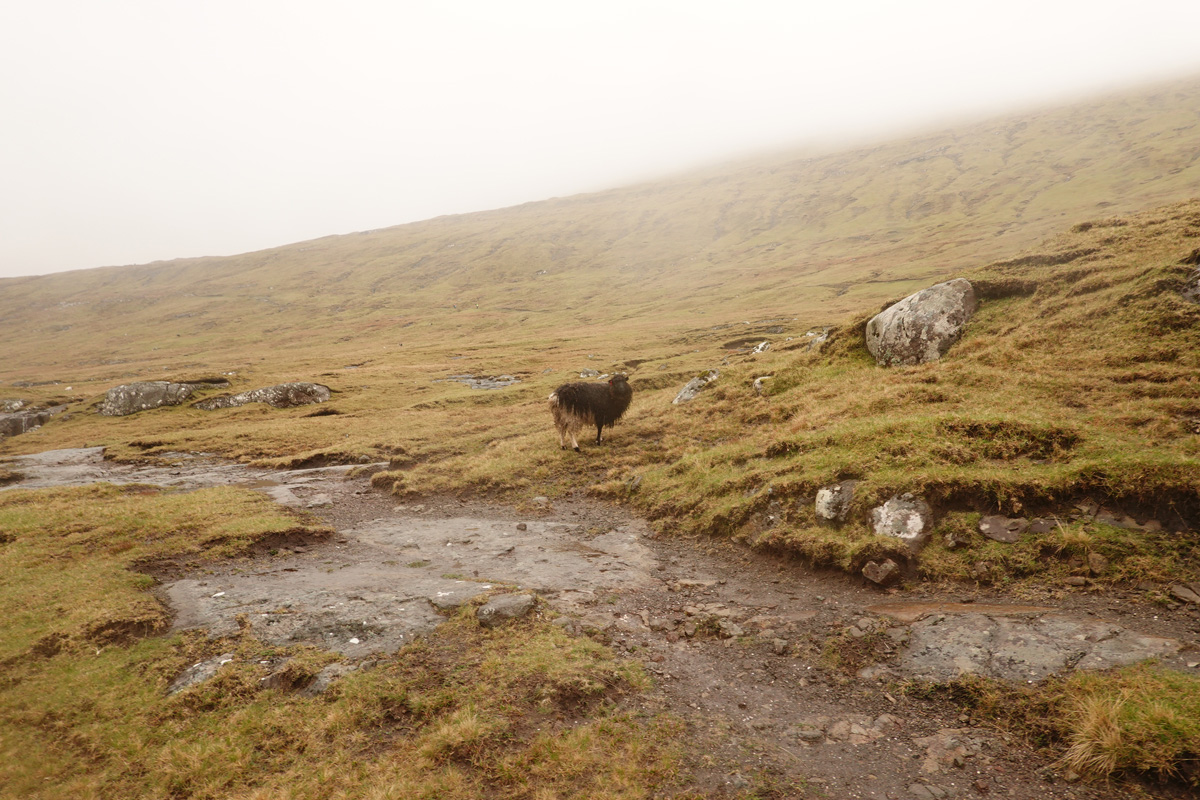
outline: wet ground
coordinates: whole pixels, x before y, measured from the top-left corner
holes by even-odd
[[[659,539],[647,525],[621,509],[576,499],[525,510],[444,498],[406,505],[371,490],[365,476],[350,478],[350,467],[274,472],[184,454],[163,466],[114,465],[95,447],[11,459],[7,467],[26,476],[17,486],[29,488],[99,481],[193,487],[232,484],[259,489],[285,505],[319,515],[337,531],[325,541],[289,541],[251,560],[166,578],[159,593],[175,612],[175,629],[202,628],[217,636],[247,619],[258,637],[272,643],[311,642],[341,653],[349,664],[391,653],[441,622],[443,612],[483,593],[534,591],[568,631],[600,638],[646,665],[659,682],[644,700],[649,710],[668,710],[686,719],[710,757],[708,781],[715,793],[733,794],[760,772],[807,782],[808,796],[845,798],[1006,797],[1116,798],[1130,796],[1128,788],[1065,781],[1048,757],[947,706],[898,689],[907,680],[946,680],[965,672],[1035,682],[1067,669],[1102,668],[1154,657],[1177,669],[1197,670],[1200,619],[1194,606],[1157,607],[1132,591],[1046,592],[1043,598],[1014,598],[966,587],[952,596],[884,591],[844,575],[814,572],[794,562],[715,542]]]

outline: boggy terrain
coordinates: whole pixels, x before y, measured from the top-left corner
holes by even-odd
[[[666,796],[921,798],[988,796],[1067,798],[1182,797],[1187,790],[1164,785],[1087,783],[1057,760],[1061,748],[1037,749],[1018,727],[1006,729],[971,709],[949,684],[963,672],[1028,685],[1071,670],[1101,669],[1156,657],[1160,666],[1194,672],[1200,659],[1200,616],[1195,605],[1154,603],[1149,590],[1050,590],[1020,595],[977,587],[887,592],[846,575],[813,571],[796,560],[714,540],[662,537],[626,510],[576,496],[521,507],[433,496],[403,504],[369,487],[369,469],[329,468],[275,472],[179,454],[164,466],[112,464],[96,448],[46,453],[9,462],[23,477],[13,488],[46,488],[99,481],[188,488],[245,485],[328,523],[322,531],[270,537],[241,558],[192,557],[140,565],[158,578],[153,590],[170,608],[173,631],[201,628],[218,651],[239,631],[280,647],[307,643],[337,655],[313,678],[290,682],[288,658],[260,665],[226,653],[173,679],[171,693],[223,671],[258,670],[263,689],[328,692],[341,676],[372,669],[404,647],[432,633],[457,611],[498,595],[534,593],[533,618],[551,619],[572,636],[593,637],[654,676],[653,685],[620,701],[648,713],[680,719],[686,740],[680,785],[659,787]]]

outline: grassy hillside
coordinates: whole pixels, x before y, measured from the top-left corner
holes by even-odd
[[[366,362],[387,370],[437,371],[460,354],[468,369],[574,369],[583,354],[663,359],[676,351],[657,343],[690,328],[786,317],[801,327],[834,321],[943,276],[1008,256],[1079,220],[1138,210],[1192,195],[1200,183],[1200,84],[1198,79],[1113,98],[1001,119],[840,153],[778,155],[649,184],[301,243],[230,258],[203,258],[1,281],[0,382],[60,380],[87,395],[129,378],[249,369],[271,379]]]
[[[858,512],[894,491],[921,490],[956,523],[954,513],[1045,508],[1094,493],[1185,523],[1195,517],[1196,396],[1196,309],[1177,298],[1199,225],[1192,203],[1134,217],[1127,212],[1190,195],[1200,183],[1200,79],[824,157],[762,159],[652,184],[326,239],[231,258],[197,259],[0,282],[0,382],[49,383],[4,390],[27,399],[71,401],[72,411],[36,432],[4,441],[6,452],[105,442],[120,458],[196,449],[271,464],[392,459],[394,469],[377,480],[402,492],[500,490],[517,499],[579,488],[635,503],[666,527],[739,536],[852,568],[880,546],[860,529],[830,532],[811,525],[810,496],[820,484],[851,476],[863,481]],[[861,347],[861,325],[885,304],[953,274],[977,281],[985,302],[964,340],[943,363],[912,369],[878,370]],[[230,373],[236,391],[284,380],[320,380],[338,392],[322,413],[255,406],[214,412],[177,408],[110,420],[92,413],[101,391],[126,380],[200,377]],[[629,418],[604,450],[559,454],[543,403],[551,388],[587,368],[630,370],[637,393]],[[714,389],[689,406],[671,406],[675,391],[695,373],[714,366],[725,371]],[[481,393],[445,377],[502,373],[522,379],[509,388]],[[818,353],[807,352],[807,331],[829,327],[834,340]],[[746,358],[738,349],[766,338],[774,344],[766,355]],[[775,374],[765,398],[750,391],[752,379]],[[938,566],[937,574],[961,574],[965,561]],[[1000,574],[1020,574],[1032,565],[1014,562]]]

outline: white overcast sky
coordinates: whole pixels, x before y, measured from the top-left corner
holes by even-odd
[[[769,148],[846,142],[1102,93],[1111,89],[1200,73],[1200,0],[873,1],[541,0],[337,0],[0,0],[0,277],[192,256],[233,254],[323,236],[611,187]]]

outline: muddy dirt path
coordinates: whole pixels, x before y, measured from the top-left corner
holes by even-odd
[[[667,710],[688,721],[698,753],[696,767],[714,795],[734,795],[762,774],[806,782],[809,797],[909,799],[986,796],[1025,798],[1123,798],[1130,788],[1074,782],[1042,754],[941,702],[899,690],[908,679],[944,680],[967,671],[1018,681],[1037,681],[1062,670],[1127,664],[1150,656],[1179,669],[1197,670],[1200,618],[1194,606],[1159,607],[1133,593],[1049,591],[1033,599],[966,587],[950,595],[880,590],[844,575],[815,572],[791,560],[759,554],[725,543],[663,539],[627,511],[576,497],[526,510],[443,498],[402,505],[340,467],[275,473],[182,454],[165,466],[114,466],[95,447],[12,459],[8,467],[26,476],[17,486],[29,488],[99,481],[193,487],[227,484],[254,487],[288,506],[313,513],[337,530],[329,539],[281,541],[258,558],[164,577],[159,593],[175,612],[175,629],[203,628],[216,635],[233,630],[240,615],[265,642],[311,642],[342,653],[349,665],[392,652],[440,623],[443,612],[483,593],[534,591],[570,632],[601,638],[657,676],[656,688],[642,699],[650,710]],[[1150,789],[1143,796],[1179,797],[1169,789]]]

